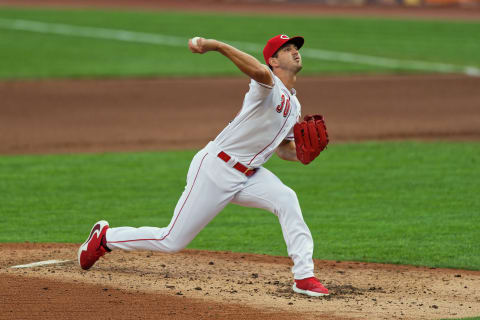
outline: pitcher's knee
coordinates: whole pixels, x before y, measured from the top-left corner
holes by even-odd
[[[278,199],[275,201],[277,208],[276,212],[296,210],[295,211],[299,210],[298,198],[294,190],[290,188],[286,187],[281,189],[283,190],[278,194]]]
[[[176,253],[180,251],[185,248],[188,243],[186,244],[175,242],[170,242],[168,243],[164,243],[164,247],[162,251],[168,253]]]

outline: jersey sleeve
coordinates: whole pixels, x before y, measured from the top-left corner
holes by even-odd
[[[288,133],[285,138],[285,140],[294,140],[293,126]]]
[[[274,74],[273,76],[273,72],[269,69],[270,73],[271,73],[274,84],[270,86],[270,85],[265,84],[258,82],[255,80],[251,79],[249,93],[253,99],[263,99],[272,93],[272,90],[276,84],[275,83],[276,80]]]

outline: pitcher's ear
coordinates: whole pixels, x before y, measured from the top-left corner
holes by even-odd
[[[268,63],[273,69],[274,64],[275,66],[277,62],[277,59],[274,57],[270,57]]]

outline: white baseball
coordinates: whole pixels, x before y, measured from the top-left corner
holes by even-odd
[[[195,37],[192,39],[192,43],[194,46],[198,46],[198,39],[199,41],[200,37]]]

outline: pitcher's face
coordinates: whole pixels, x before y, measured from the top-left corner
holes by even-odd
[[[302,61],[301,56],[295,44],[291,43],[284,46],[277,51],[277,57],[273,59],[277,59],[278,67],[285,69],[294,71],[295,73],[299,72],[302,68]]]

